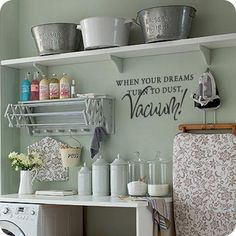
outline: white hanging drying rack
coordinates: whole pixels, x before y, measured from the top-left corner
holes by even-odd
[[[104,95],[99,95],[99,96],[80,98],[62,99],[38,101],[17,102],[19,104],[8,104],[5,115],[9,123],[9,127],[26,128],[28,129],[30,135],[39,136],[44,136],[49,135],[53,136],[60,135],[69,135],[73,134],[75,135],[90,134],[94,131],[95,127],[104,127],[109,135],[114,133],[114,98]]]

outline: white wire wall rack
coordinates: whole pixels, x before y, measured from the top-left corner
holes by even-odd
[[[103,127],[108,134],[114,134],[115,129],[114,124],[114,98],[106,95],[100,95],[98,96],[81,98],[61,99],[38,101],[19,102],[16,104],[8,104],[5,115],[9,123],[9,127],[26,128],[28,129],[30,135],[37,136],[76,135],[92,134],[96,127]]]

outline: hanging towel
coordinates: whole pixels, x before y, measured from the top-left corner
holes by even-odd
[[[169,229],[170,225],[170,215],[167,209],[165,199],[159,199],[161,198],[156,199],[147,197],[149,208],[151,210],[153,218],[153,236],[155,236],[159,234],[159,229],[162,230],[166,231]]]
[[[93,136],[90,150],[91,156],[92,159],[99,151],[100,147],[100,143],[106,138],[107,134],[106,130],[102,127],[96,127],[94,131],[94,135]]]
[[[176,231],[176,236],[226,236],[232,232],[236,225],[236,136],[229,134],[193,134],[183,133],[177,135],[174,140],[173,155],[173,194]]]

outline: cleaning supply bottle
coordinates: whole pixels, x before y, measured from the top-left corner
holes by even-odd
[[[63,99],[70,98],[70,87],[71,85],[70,80],[65,72],[64,74],[63,72],[63,75],[61,79],[60,80],[60,99]]]
[[[76,93],[77,93],[76,89],[75,80],[72,80],[71,87],[71,96],[69,97],[74,98],[76,98]]]
[[[59,99],[59,81],[56,74],[53,74],[49,84],[49,98],[52,99]]]
[[[31,81],[30,92],[30,99],[31,101],[35,100],[39,100],[39,85],[40,79],[39,72],[35,72],[33,78],[32,83]]]
[[[31,73],[29,72],[27,72],[26,76],[22,82],[21,85],[21,95],[20,100],[23,101],[29,101],[30,99],[30,81]]]
[[[42,75],[42,80],[40,81],[39,88],[39,100],[45,100],[49,99],[49,82],[46,76],[47,75]]]

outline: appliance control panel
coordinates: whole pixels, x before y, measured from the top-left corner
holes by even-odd
[[[1,219],[9,219],[9,220],[14,218],[15,219],[28,221],[27,220],[33,221],[31,220],[37,219],[37,218],[39,211],[39,205],[24,204],[8,203],[0,203],[0,215]]]

